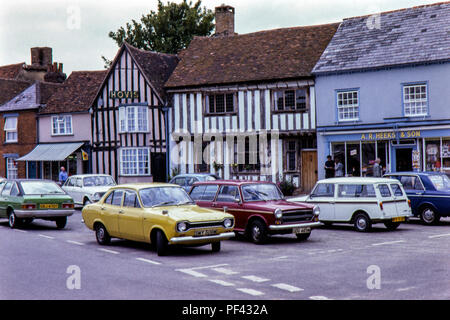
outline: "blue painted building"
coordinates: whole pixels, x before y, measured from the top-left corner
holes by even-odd
[[[344,20],[313,70],[316,80],[317,134],[319,172],[319,179],[324,178],[325,173],[323,169],[327,154],[339,159],[344,165],[346,175],[371,176],[374,159],[380,158],[384,170],[388,172],[412,170],[438,170],[450,172],[450,2],[446,2]]]

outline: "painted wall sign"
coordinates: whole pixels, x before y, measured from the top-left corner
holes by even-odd
[[[139,91],[110,91],[109,94],[109,98],[112,99],[139,99]]]
[[[389,140],[398,138],[402,139],[403,138],[417,138],[421,137],[421,131],[419,130],[411,130],[409,131],[404,131],[398,132],[390,131],[386,132],[370,133],[365,133],[361,134],[361,139],[362,141],[373,140]]]

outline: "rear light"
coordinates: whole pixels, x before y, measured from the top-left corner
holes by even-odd
[[[70,209],[74,208],[74,204],[72,203],[63,203],[62,206],[62,208],[66,209]]]
[[[407,201],[410,208],[411,208],[411,200],[409,200]]]
[[[30,203],[24,203],[26,204],[22,204],[22,209],[27,210],[37,209],[36,208],[36,204]]]
[[[381,210],[383,210],[383,202],[380,202],[379,205]]]

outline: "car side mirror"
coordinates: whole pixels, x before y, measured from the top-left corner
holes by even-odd
[[[239,198],[235,198],[237,199],[234,199],[234,202],[238,204],[241,204],[241,200]]]

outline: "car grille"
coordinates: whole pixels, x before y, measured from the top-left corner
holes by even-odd
[[[209,228],[220,227],[224,227],[224,221],[215,221],[211,222],[197,222],[199,223],[191,222],[187,223],[188,227],[188,229],[199,228]]]
[[[282,222],[283,223],[294,223],[298,222],[311,221],[314,215],[312,210],[297,210],[295,211],[283,211]]]

